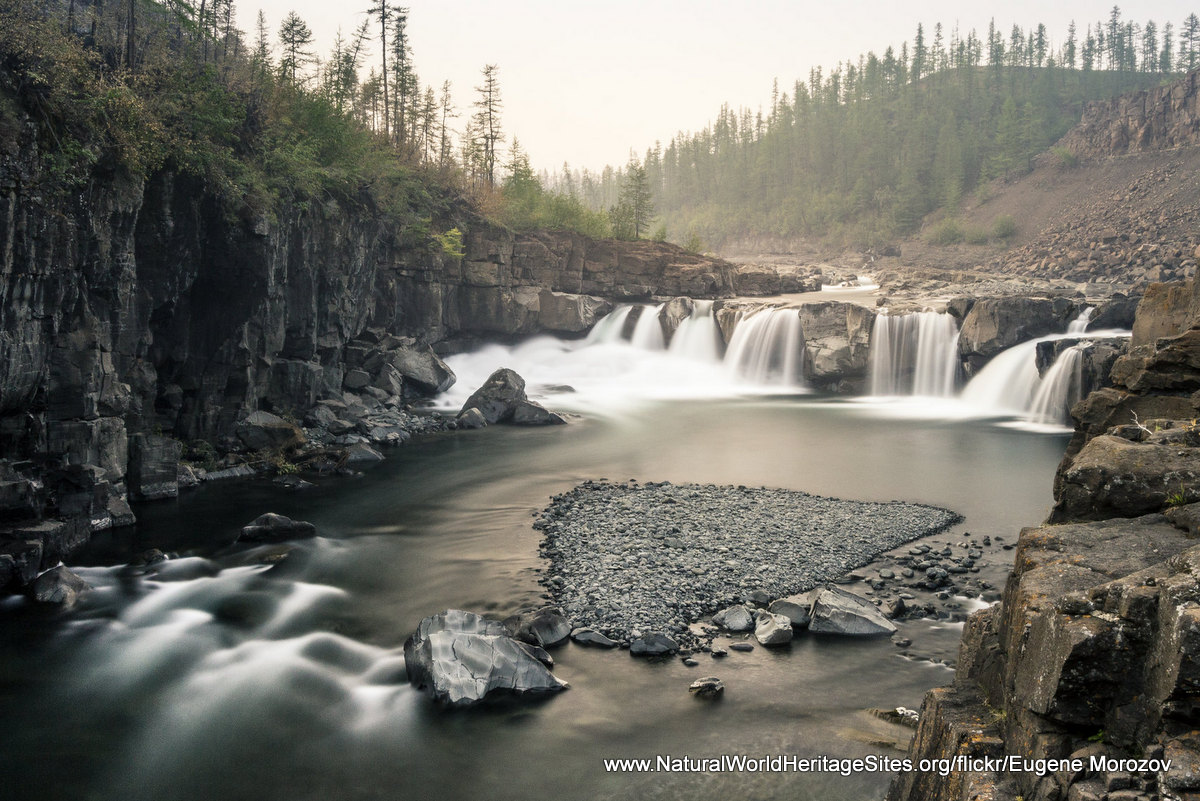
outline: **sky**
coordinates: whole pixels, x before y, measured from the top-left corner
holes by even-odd
[[[536,169],[558,170],[564,162],[594,170],[627,162],[631,149],[640,154],[659,140],[664,144],[679,130],[701,130],[724,104],[755,109],[769,104],[773,79],[778,78],[781,93],[817,65],[827,70],[838,62],[912,40],[919,22],[930,32],[939,20],[948,32],[957,24],[964,35],[972,28],[985,35],[991,17],[1006,34],[1015,23],[1027,29],[1043,22],[1057,46],[1073,18],[1079,26],[1107,19],[1112,3],[1071,0],[1011,0],[1001,3],[977,3],[958,0],[845,0],[839,2],[800,0],[608,0],[602,3],[567,0],[406,0],[413,55],[421,83],[439,88],[449,79],[463,125],[484,64],[497,64],[504,109],[502,118],[505,137],[517,136]],[[348,37],[364,18],[369,0],[242,0],[237,5],[242,29],[252,30],[260,7],[272,32],[292,9],[313,29],[319,54],[327,56],[338,28]],[[1200,12],[1200,0],[1149,0],[1121,6],[1124,19],[1179,25],[1189,13]]]

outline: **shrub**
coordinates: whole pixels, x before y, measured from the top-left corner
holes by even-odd
[[[1015,219],[1010,215],[1000,215],[994,222],[992,228],[992,236],[997,239],[1008,240],[1017,234],[1017,225]]]
[[[945,219],[931,227],[926,235],[927,242],[937,245],[948,245],[962,242],[964,238],[964,230],[957,219]]]

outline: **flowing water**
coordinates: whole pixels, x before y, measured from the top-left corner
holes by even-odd
[[[296,494],[264,481],[207,485],[173,500],[140,506],[137,529],[98,537],[83,574],[98,588],[70,619],[48,622],[16,601],[0,614],[1,766],[8,798],[169,799],[519,799],[535,794],[557,799],[676,798],[686,795],[859,801],[883,797],[890,775],[821,773],[637,774],[604,772],[603,758],[673,756],[896,756],[867,707],[918,706],[925,691],[952,678],[945,666],[903,658],[887,639],[859,641],[801,636],[787,649],[702,659],[699,668],[568,645],[555,651],[556,671],[572,688],[546,701],[456,712],[440,711],[404,683],[400,646],[422,617],[452,606],[503,615],[540,600],[538,542],[531,518],[555,494],[596,477],[763,485],[864,500],[904,499],[950,507],[967,518],[955,531],[1008,537],[1044,518],[1065,436],[1013,430],[974,420],[896,419],[881,405],[840,401],[795,391],[800,356],[783,339],[794,315],[763,315],[755,336],[772,355],[734,377],[708,346],[712,316],[701,309],[691,320],[685,353],[642,349],[596,334],[590,344],[541,338],[513,348],[495,346],[451,360],[461,379],[444,404],[451,407],[496,367],[512,366],[551,407],[582,412],[570,425],[531,429],[498,427],[440,435],[405,446],[358,479],[330,479]],[[312,521],[321,533],[271,567],[270,548],[221,550],[242,525],[266,510]],[[901,626],[922,653],[953,655],[962,627],[917,620]],[[187,554],[151,581],[134,579],[116,565],[149,546]],[[688,696],[687,685],[701,675],[719,675],[728,686],[723,700],[706,704]]]

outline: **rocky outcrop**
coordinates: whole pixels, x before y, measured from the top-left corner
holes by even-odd
[[[467,423],[466,427],[474,428],[479,427],[477,420],[482,420],[483,424],[512,423],[518,425],[535,425],[562,424],[566,422],[561,416],[550,411],[525,396],[525,380],[511,369],[501,368],[493,373],[484,384],[469,397],[458,414],[458,419]]]
[[[854,386],[860,386],[865,377],[869,358],[871,332],[876,316],[872,310],[855,304],[832,302],[802,304],[799,308],[805,351],[804,374],[807,381],[817,386],[845,391]]]
[[[1106,101],[1097,101],[1086,104],[1081,121],[1059,141],[1059,146],[1080,158],[1091,159],[1130,153],[1200,145],[1200,70],[1194,70],[1182,79],[1170,84],[1125,94]]]
[[[1032,338],[1065,331],[1068,323],[1078,315],[1083,304],[1064,298],[999,297],[978,299],[966,314],[960,327],[959,350],[970,372],[976,371],[988,360],[1001,351]]]

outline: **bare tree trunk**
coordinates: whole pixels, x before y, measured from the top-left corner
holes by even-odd
[[[129,0],[128,5],[127,48],[127,67],[132,73],[135,63],[135,46],[136,24],[135,4],[136,0]]]

